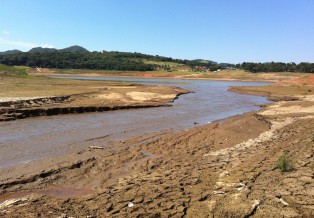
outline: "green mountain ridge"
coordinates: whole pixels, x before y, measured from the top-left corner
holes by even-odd
[[[63,49],[57,50],[60,52],[91,52],[89,51],[83,47],[77,45],[73,45],[75,46],[71,46]]]
[[[83,47],[76,45],[61,49],[50,48],[36,47],[35,47],[26,52],[24,52],[21,51],[16,49],[12,50],[8,50],[6,51],[0,52],[0,55],[7,55],[21,53],[27,53],[27,52],[32,53],[43,53],[60,52],[72,52],[74,53],[79,52],[83,52],[87,53],[91,51],[89,51]]]
[[[31,49],[27,52],[32,53],[41,53],[54,52],[58,51],[57,49],[49,48],[36,47]]]
[[[22,53],[22,51],[15,49],[13,50],[9,50],[2,52],[0,52],[0,56],[1,55],[11,54]]]
[[[201,63],[214,64],[219,64],[217,62],[209,60],[201,59],[193,59],[195,60],[191,60],[193,61]]]
[[[76,45],[72,46],[66,48],[60,49],[50,48],[46,48],[38,47],[30,49],[28,52],[35,53],[40,53],[57,52],[74,52],[72,53],[81,52],[89,52],[88,50],[80,46]]]

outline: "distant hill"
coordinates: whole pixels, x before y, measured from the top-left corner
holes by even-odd
[[[48,48],[36,47],[31,49],[27,52],[34,53],[42,53],[55,52],[59,50],[52,48]]]
[[[201,63],[210,64],[216,64],[218,63],[210,60],[198,59],[197,59],[193,60],[193,61]]]
[[[78,52],[89,52],[88,50],[80,46],[76,45],[73,46],[71,46],[63,49],[57,50],[60,52],[75,52],[73,53]]]
[[[28,52],[33,53],[41,53],[58,52],[74,52],[72,53],[81,52],[89,52],[88,50],[80,46],[74,45],[76,46],[72,46],[62,49],[46,48],[38,47],[30,49]]]
[[[0,55],[13,54],[19,53],[23,52],[19,50],[14,49],[16,50],[9,50],[4,52],[0,52]]]
[[[235,64],[225,63],[220,63],[218,64],[222,67],[235,67]]]

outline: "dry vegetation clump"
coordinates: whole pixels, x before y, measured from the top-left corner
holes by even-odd
[[[278,163],[278,168],[283,172],[289,172],[293,170],[293,166],[292,161],[288,158],[287,158],[285,153],[283,153],[280,157]]]

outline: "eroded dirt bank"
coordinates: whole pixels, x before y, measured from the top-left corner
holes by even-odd
[[[312,217],[314,208],[314,144],[313,140],[314,114],[314,96],[299,96],[298,100],[277,102],[256,113],[249,113],[177,133],[160,132],[141,136],[117,143],[107,148],[95,148],[63,157],[35,162],[14,168],[1,171],[0,217],[183,217]],[[277,166],[279,158],[284,152],[293,164],[293,172],[282,172]]]
[[[55,79],[41,78],[30,79],[20,78],[7,78],[3,78],[5,82],[0,89],[0,121],[10,121],[29,117],[40,116],[75,113],[93,112],[126,109],[166,106],[180,95],[188,93],[190,91],[175,87],[148,86],[136,85],[119,82],[95,81],[64,81]]]

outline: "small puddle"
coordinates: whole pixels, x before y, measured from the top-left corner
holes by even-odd
[[[40,195],[45,195],[61,199],[73,198],[77,198],[91,194],[92,194],[96,191],[92,190],[82,189],[77,189],[69,187],[55,186],[51,186],[49,187],[41,190],[37,190],[36,193]]]
[[[27,191],[11,192],[0,195],[0,204],[8,200],[26,198],[26,197],[30,197],[33,195],[43,196],[47,196],[56,198],[60,199],[77,198],[89,195],[95,193],[95,190],[79,189],[69,187],[57,186],[50,186],[50,187],[43,189],[42,189]]]
[[[22,191],[20,192],[15,192],[7,193],[0,195],[0,204],[1,204],[6,201],[8,200],[17,199],[24,198],[31,195],[31,192],[27,191]]]

